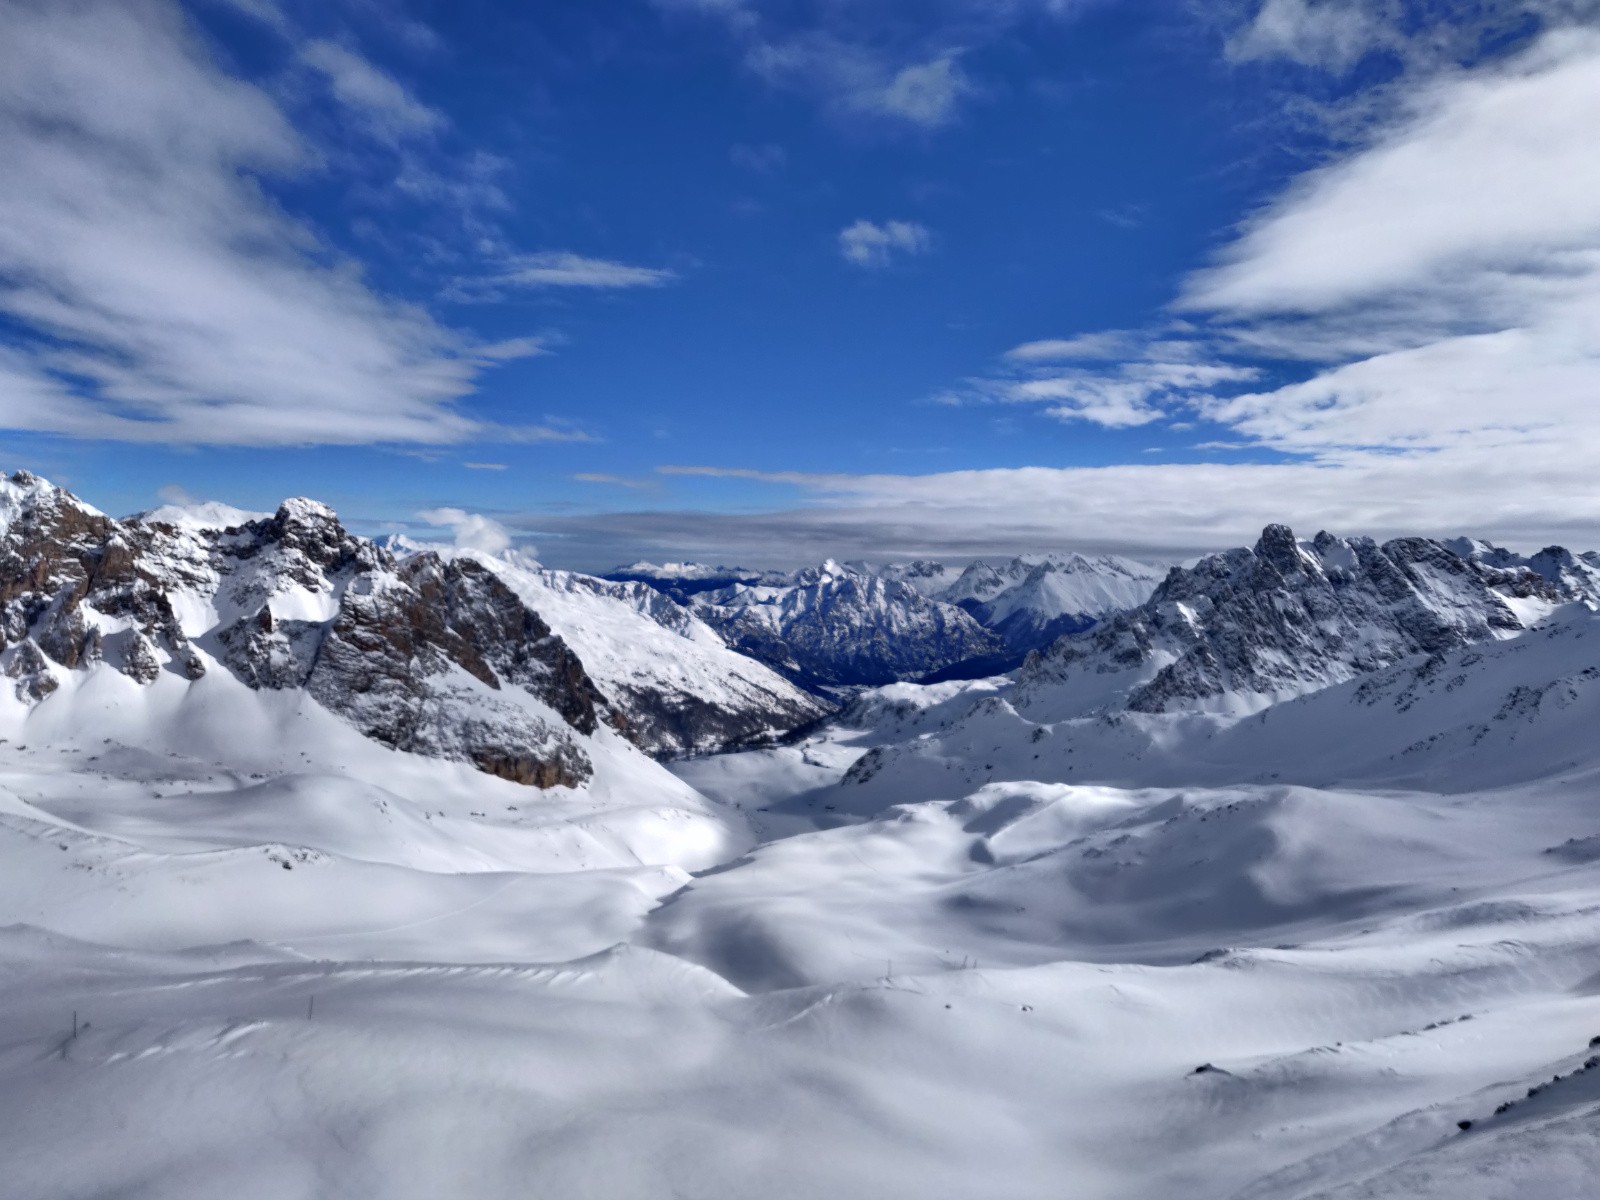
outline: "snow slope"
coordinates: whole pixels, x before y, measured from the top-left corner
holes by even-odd
[[[4,661],[35,647],[0,695],[0,1192],[75,1200],[510,1197],[1038,1200],[1589,1197],[1600,1166],[1600,741],[1600,618],[1570,595],[1572,567],[1486,561],[1488,552],[1405,546],[1358,573],[1323,546],[1213,564],[1123,625],[1093,658],[1044,656],[1020,677],[879,687],[795,742],[660,766],[606,722],[567,734],[591,764],[583,785],[532,789],[454,759],[387,746],[305,688],[251,687],[210,631],[240,623],[274,639],[245,665],[292,667],[295,623],[337,620],[363,571],[316,565],[340,540],[245,537],[249,555],[213,554],[205,537],[171,523],[142,560],[160,568],[182,644],[157,627],[158,671],[144,680],[118,649],[142,610],[92,606],[102,653],[70,667],[37,648],[62,611],[53,594]],[[730,655],[693,616],[626,587],[468,555],[437,558],[415,589],[456,589],[463,623],[493,612],[540,611],[601,693],[636,678],[712,704],[752,702],[774,677]],[[1130,685],[1203,646],[1216,652],[1223,693],[1167,691],[1163,705],[1130,705]],[[75,510],[57,533],[100,548],[105,530]],[[1315,636],[1285,613],[1328,616]]]
[[[993,563],[979,560],[958,569],[927,560],[869,568],[882,577],[906,583],[928,598],[963,607],[986,627],[998,633],[1011,655],[1047,646],[1059,636],[1087,629],[1101,619],[1143,604],[1168,572],[1167,568],[1122,557],[1071,555],[1025,555]],[[1014,667],[1020,658],[1005,663]]]
[[[1081,631],[1106,618],[1143,604],[1166,575],[1166,570],[1132,560],[1108,556],[1089,559],[1079,554],[1062,557],[1049,557],[1031,566],[1016,583],[981,600],[975,596],[966,605],[982,624],[998,633],[1012,651],[1043,648],[1062,635]]]
[[[722,638],[692,612],[641,582],[610,582],[574,573],[521,567],[504,559],[479,555],[481,561],[509,585],[576,652],[605,695],[625,710],[634,739],[653,752],[678,754],[709,751],[769,739],[825,715],[827,707],[761,663],[729,648]]]

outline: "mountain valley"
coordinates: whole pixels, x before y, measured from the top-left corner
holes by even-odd
[[[637,565],[615,580],[550,569],[520,555],[360,538],[317,502],[290,499],[269,515],[178,505],[117,521],[34,475],[0,483],[0,1005],[0,1151],[17,1194],[86,1197],[523,1195],[686,1196],[1058,1197],[1268,1199],[1577,1195],[1600,1164],[1600,744],[1600,559],[1553,548],[1528,556],[1472,540],[1310,538],[1271,525],[1256,543],[1165,570],[1120,560],[1044,556],[968,566],[827,564],[780,575]],[[1020,666],[976,679],[929,675],[1026,644]]]

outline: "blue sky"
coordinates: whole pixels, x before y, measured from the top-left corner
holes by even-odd
[[[555,564],[594,569],[640,555],[782,564],[820,556],[978,555],[1069,546],[1166,557],[1236,543],[1271,519],[1359,532],[1483,533],[1515,543],[1600,543],[1600,405],[1600,38],[1596,8],[1579,0],[1470,4],[1343,0],[1193,4],[1172,0],[609,0],[605,3],[0,0],[0,153],[16,167],[0,188],[0,427],[5,460],[49,475],[113,512],[188,496],[268,509],[287,493],[325,498],[357,529],[443,535],[441,509],[482,514]]]

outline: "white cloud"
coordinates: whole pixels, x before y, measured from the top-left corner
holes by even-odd
[[[769,174],[782,169],[787,163],[787,153],[782,146],[773,143],[753,144],[739,143],[730,148],[729,156],[733,163],[747,170],[760,174]]]
[[[1338,73],[1347,70],[1366,53],[1389,40],[1386,27],[1358,0],[1265,0],[1255,17],[1226,44],[1227,57],[1235,61],[1280,58]]]
[[[453,507],[442,507],[419,511],[416,517],[433,527],[451,530],[456,548],[475,550],[492,555],[498,555],[509,549],[512,543],[511,535],[503,525],[488,517]],[[529,555],[536,553],[531,546],[523,546],[523,550]]]
[[[1114,330],[1082,334],[1067,338],[1046,339],[1033,341],[1019,345],[1006,352],[1005,358],[1013,361],[1034,362],[1109,359],[1119,358],[1136,351],[1138,339],[1127,331]]]
[[[1151,423],[1167,415],[1162,402],[1176,399],[1191,405],[1210,388],[1255,379],[1256,369],[1233,364],[1148,361],[1128,361],[1112,371],[1057,369],[1036,372],[1024,379],[994,384],[988,398],[1017,403],[1047,403],[1045,414],[1063,420],[1082,420],[1109,428],[1123,428]]]
[[[671,472],[798,489],[793,502],[767,503],[756,513],[658,510],[565,517],[540,512],[525,523],[561,535],[567,557],[584,556],[596,566],[641,554],[693,559],[735,559],[753,566],[790,564],[824,557],[981,556],[1036,550],[1086,550],[1172,560],[1254,541],[1265,524],[1284,520],[1307,537],[1320,529],[1377,536],[1473,534],[1529,550],[1557,541],[1581,549],[1600,543],[1600,475],[1585,461],[1552,456],[1543,475],[1530,481],[1526,465],[1488,453],[1475,460],[1425,456],[1415,459],[1375,456],[1350,464],[1145,463],[1091,468],[1024,467],[911,475],[827,475],[731,468],[674,468]]]
[[[1199,321],[1133,337],[1111,334],[1028,343],[1013,350],[996,376],[970,385],[966,401],[1037,403],[1051,415],[1129,427],[1172,412],[1203,415],[1233,432],[1195,450],[1277,450],[1292,457],[1281,463],[1150,464],[866,476],[771,473],[733,467],[673,470],[799,489],[798,503],[780,512],[709,516],[654,512],[570,520],[566,533],[678,555],[786,556],[998,553],[1019,548],[1075,547],[1177,557],[1252,540],[1267,521],[1375,535],[1472,533],[1530,549],[1556,541],[1586,549],[1600,543],[1600,147],[1600,33],[1557,30],[1507,60],[1418,82],[1397,114],[1337,163],[1309,175],[1254,219],[1214,267],[1193,277],[1181,300]],[[1303,382],[1236,395],[1256,367],[1274,356],[1311,373]]]
[[[929,131],[956,120],[963,102],[983,92],[962,69],[961,58],[967,49],[1001,38],[1027,16],[1039,13],[1058,19],[1071,19],[1088,6],[1087,0],[940,0],[893,0],[871,4],[763,5],[752,0],[655,0],[658,7],[670,11],[696,13],[718,19],[733,35],[748,69],[772,86],[810,94],[836,117]]]
[[[845,40],[827,31],[813,31],[753,41],[745,55],[748,67],[772,86],[797,88],[819,94],[836,114],[877,119],[931,129],[953,121],[959,101],[976,90],[960,67],[957,54],[949,49],[904,62],[878,49]]]
[[[173,483],[164,485],[157,489],[157,497],[167,503],[179,506],[191,506],[201,503],[198,497],[180,484]]]
[[[330,262],[325,248],[265,197],[252,177],[296,172],[315,158],[268,95],[217,70],[169,0],[92,0],[67,6],[36,0],[0,0],[0,269],[0,311],[20,332],[0,354],[0,427],[145,442],[264,445],[279,444],[462,441],[487,429],[453,407],[485,365],[473,346],[417,309],[371,291],[351,262]]]
[[[1179,305],[1206,320],[1136,337],[1114,333],[1029,343],[1011,350],[997,376],[976,381],[957,397],[978,402],[1038,402],[1047,415],[1121,428],[1195,413],[1232,430],[1230,441],[1303,458],[1316,466],[1321,486],[1345,479],[1392,487],[1430,528],[1445,511],[1539,511],[1551,523],[1564,505],[1578,521],[1594,522],[1584,471],[1600,476],[1600,147],[1600,32],[1564,29],[1505,60],[1418,83],[1392,118],[1340,161],[1309,173],[1251,220],[1216,265],[1190,278]],[[1406,471],[1456,481],[1473,499],[1468,507],[1403,483]],[[1274,358],[1303,381],[1239,394]],[[1557,459],[1582,468],[1558,485],[1550,465]],[[1519,479],[1504,492],[1484,491],[1484,480]],[[1091,359],[1102,352],[1121,360],[1097,367]]]
[[[575,481],[623,488],[631,490],[646,491],[657,490],[659,485],[654,480],[629,477],[607,472],[579,472],[571,476]]]
[[[843,229],[837,237],[841,255],[853,265],[868,268],[883,268],[889,265],[895,255],[919,255],[927,252],[931,244],[929,231],[918,223],[894,220],[878,224],[862,219]]]
[[[923,63],[915,63],[901,68],[880,91],[870,91],[855,100],[857,104],[891,114],[925,127],[938,127],[953,119],[958,101],[975,90],[959,66],[953,54],[945,54]]]
[[[1561,252],[1593,247],[1600,239],[1600,162],[1593,131],[1600,128],[1600,34],[1573,30],[1549,36],[1509,64],[1446,77],[1419,88],[1400,117],[1361,152],[1306,177],[1258,217],[1226,252],[1219,266],[1194,278],[1183,300],[1187,307],[1234,314],[1323,312],[1421,288],[1449,288],[1451,301],[1471,293],[1478,279],[1506,272],[1562,269]]]
[[[1214,402],[1213,392],[1257,379],[1259,369],[1243,363],[1214,361],[1206,345],[1189,337],[1162,337],[1117,330],[1023,343],[1006,353],[999,375],[970,380],[963,389],[945,392],[935,400],[949,405],[1006,403],[1043,405],[1043,414],[1064,421],[1083,421],[1109,428],[1130,428],[1169,418],[1176,411],[1188,413]]]
[[[406,136],[433,132],[446,124],[442,114],[418,101],[396,80],[350,49],[328,40],[313,40],[300,47],[300,57],[305,64],[325,76],[336,99],[363,117],[375,133],[387,140],[397,141]]]
[[[290,29],[290,24],[277,0],[214,0],[214,1],[256,20],[277,32],[287,34]]]
[[[1399,118],[1350,158],[1312,175],[1261,214],[1215,268],[1194,278],[1182,303],[1220,315],[1237,344],[1263,354],[1297,343],[1313,346],[1328,364],[1303,383],[1208,403],[1208,414],[1271,447],[1342,463],[1360,455],[1404,453],[1478,462],[1487,453],[1521,464],[1533,487],[1541,487],[1552,454],[1600,465],[1600,203],[1600,33],[1574,30],[1554,33],[1507,63],[1441,79],[1422,88]]]
[[[662,286],[676,278],[671,270],[642,267],[609,260],[586,257],[567,251],[545,251],[509,257],[500,272],[491,277],[490,283],[532,287],[571,287],[601,289],[615,289]]]

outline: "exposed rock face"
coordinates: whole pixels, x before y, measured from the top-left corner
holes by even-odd
[[[0,484],[0,663],[26,703],[42,701],[75,673],[103,664],[146,686],[168,673],[193,682],[218,665],[255,690],[301,690],[375,740],[400,750],[470,762],[489,774],[537,787],[579,785],[593,773],[585,742],[606,724],[651,753],[686,753],[769,736],[819,717],[825,709],[763,668],[733,653],[691,613],[643,584],[614,584],[560,573],[559,596],[580,598],[568,626],[586,634],[593,617],[604,635],[583,642],[609,653],[605,685],[595,682],[576,649],[539,614],[538,605],[558,595],[544,586],[519,593],[511,564],[426,552],[399,555],[346,531],[328,507],[306,499],[288,499],[270,516],[218,510],[230,526],[173,508],[140,518],[114,521],[46,482],[22,472]],[[641,627],[672,644],[652,661],[637,644]],[[618,605],[633,630],[609,630],[601,607]]]
[[[874,685],[925,676],[959,661],[994,653],[1002,647],[1000,641],[960,608],[927,598],[909,584],[846,568],[832,561],[796,573],[782,586],[740,585],[695,596],[696,614],[723,635],[727,643],[805,686]]]
[[[576,736],[594,734],[602,715],[621,725],[575,655],[511,590],[478,563],[420,555],[400,562],[368,541],[348,535],[330,509],[309,500],[289,500],[272,516],[226,530],[195,531],[160,521],[115,521],[34,476],[22,472],[0,484],[0,628],[5,670],[22,699],[38,702],[60,687],[59,668],[71,672],[104,661],[142,685],[154,683],[165,669],[193,681],[206,671],[190,635],[248,685],[259,690],[301,688],[368,736],[397,749],[468,761],[497,776],[540,787],[578,784],[592,768]],[[177,610],[201,615],[187,634]]]
[[[153,535],[108,518],[69,494],[28,473],[22,472],[0,482],[0,649],[29,640],[52,661],[70,670],[100,658],[107,633],[118,632],[164,644],[171,654],[189,663],[189,644],[159,579],[141,561]],[[136,651],[131,659],[124,655],[120,667],[133,678],[152,679],[149,657]]]
[[[586,756],[560,728],[518,703],[517,692],[533,696],[579,733],[593,734],[605,703],[574,653],[494,575],[469,558],[445,563],[434,554],[423,554],[407,560],[391,572],[363,576],[345,591],[340,611],[321,643],[305,683],[312,694],[326,706],[349,717],[366,735],[398,749],[469,759],[491,774],[543,787],[581,783],[591,772]]]
[[[830,708],[756,661],[733,650],[692,611],[641,581],[615,581],[493,558],[486,562],[581,655],[587,670],[626,719],[629,736],[640,746],[655,754],[684,755],[764,742],[823,716]]]
[[[1527,616],[1583,594],[1555,570],[1544,572],[1513,556],[1496,564],[1491,556],[1423,538],[1399,538],[1381,545],[1368,538],[1339,538],[1324,532],[1309,543],[1298,542],[1287,525],[1271,525],[1255,546],[1208,557],[1190,569],[1174,568],[1148,602],[1031,657],[1018,675],[1020,704],[1056,684],[1132,672],[1113,703],[1136,712],[1163,712],[1204,703],[1233,694],[1284,695],[1307,691],[1384,667],[1410,655],[1431,654],[1520,632]]]
[[[32,640],[26,640],[14,648],[8,657],[5,666],[6,675],[16,681],[15,692],[18,699],[37,702],[56,691],[59,684],[44,654]]]

